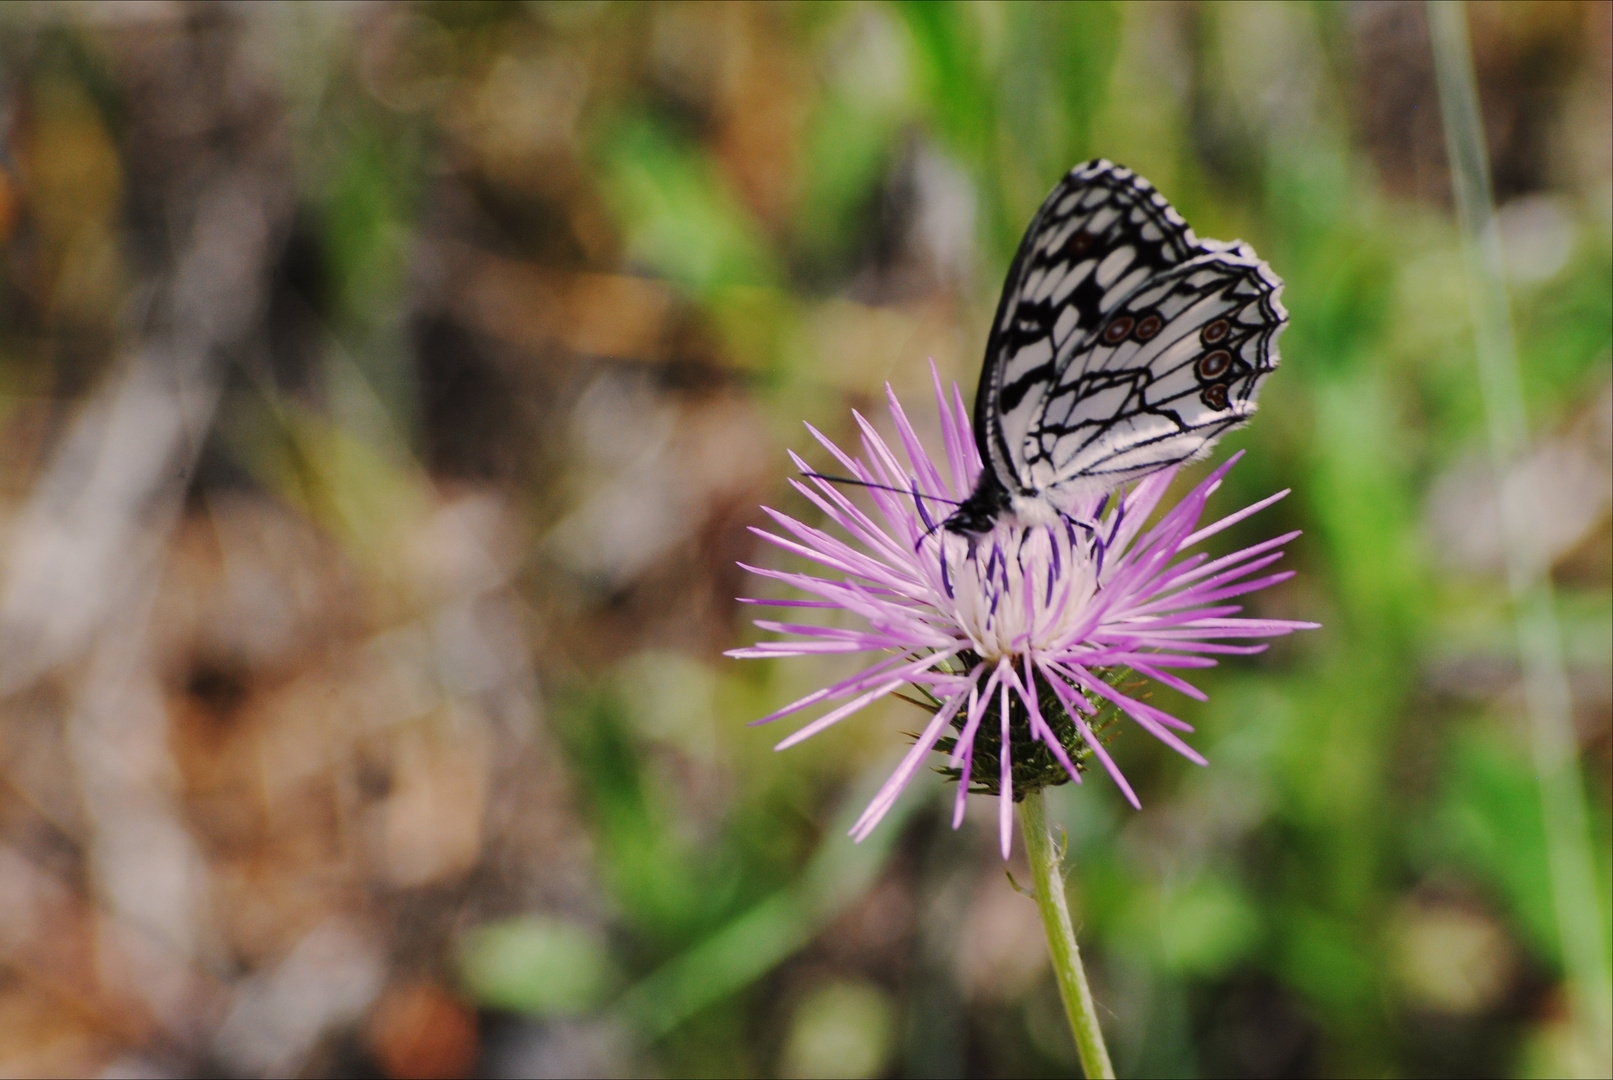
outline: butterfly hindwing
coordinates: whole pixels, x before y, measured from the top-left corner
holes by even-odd
[[[1212,245],[1200,255],[1149,279],[1119,303],[1072,353],[1043,399],[1041,409],[1025,440],[1026,475],[1036,490],[1084,493],[1107,488],[1205,453],[1220,434],[1245,422],[1254,413],[1259,387],[1277,364],[1275,340],[1286,319],[1279,298],[1281,283],[1247,245]]]
[[[1010,271],[991,334],[976,404],[976,435],[983,456],[1003,491],[1044,498],[1063,510],[1081,498],[1204,454],[1222,433],[1245,422],[1255,409],[1260,384],[1278,364],[1276,339],[1287,319],[1280,301],[1281,282],[1246,244],[1201,241],[1147,180],[1103,160],[1073,169],[1048,197],[1028,230]]]

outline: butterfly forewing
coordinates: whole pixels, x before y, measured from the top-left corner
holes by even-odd
[[[992,329],[976,403],[976,433],[983,459],[992,464],[1011,491],[1027,486],[1025,443],[1055,376],[1079,343],[1087,338],[1123,294],[1145,277],[1191,258],[1199,246],[1192,230],[1147,181],[1126,169],[1099,160],[1071,171],[1047,198],[1026,233],[1011,268]]]
[[[1281,282],[1247,245],[1200,240],[1146,180],[1101,160],[1071,171],[1046,201],[1030,227],[1009,274],[988,349],[976,406],[976,432],[983,455],[1005,491],[1047,499],[1064,511],[1076,500],[1207,452],[1220,433],[1245,422],[1255,409],[1260,383],[1279,363],[1275,342],[1287,318],[1280,302]]]

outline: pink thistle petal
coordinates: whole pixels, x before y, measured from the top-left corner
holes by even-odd
[[[1013,804],[1011,759],[1009,683],[1006,678],[1000,685],[1001,743],[1000,751],[999,812],[999,828],[1002,857],[1006,861],[1010,856],[1012,833],[1012,810]],[[1010,666],[1008,675],[1012,678],[1012,670]],[[1006,660],[1001,666],[1007,667]]]
[[[1261,579],[1261,583],[1236,586],[1242,592],[1217,592],[1224,586],[1279,560],[1283,553],[1279,552],[1254,560],[1248,564],[1224,572],[1148,603],[1139,605],[1135,610],[1142,612],[1178,610],[1189,605],[1208,603],[1262,588],[1293,576],[1293,572],[1287,572],[1285,576]]]
[[[1173,467],[1144,478],[1119,500],[1119,506],[1114,513],[1121,515],[1118,524],[1112,527],[1107,543],[1111,551],[1124,553],[1130,550],[1133,540],[1146,523],[1148,517],[1175,477],[1177,469]]]
[[[1121,693],[1101,680],[1092,677],[1079,668],[1074,668],[1070,672],[1084,688],[1103,696],[1118,706],[1158,739],[1195,764],[1208,766],[1208,761],[1201,755],[1173,734],[1161,721],[1166,715]],[[1174,718],[1170,718],[1174,723],[1181,724]]]
[[[905,680],[898,678],[883,683],[873,690],[867,692],[801,728],[775,745],[775,751],[781,751],[795,745],[865,707],[873,701],[899,688]]]
[[[989,704],[991,694],[994,690],[1001,676],[1001,667],[994,667],[977,699],[971,699],[965,725],[950,756],[949,767],[959,767],[960,762],[966,762],[972,748],[977,728]]]
[[[924,450],[917,435],[901,407],[892,387],[886,382],[886,394],[892,418],[910,463],[921,482],[918,486],[924,493],[944,490],[945,486],[930,457]]]
[[[736,597],[735,602],[750,605],[797,608],[837,608],[839,605],[826,601],[817,601],[782,599],[764,599],[758,598]]]
[[[862,597],[880,597],[882,606],[915,605],[921,602],[884,587],[871,585],[854,585],[849,582],[835,582],[809,575],[752,566],[744,563],[736,564],[756,575],[780,581],[831,601],[833,607],[854,607]],[[920,610],[915,606],[910,610]]]
[[[876,523],[830,481],[819,475],[798,455],[792,451],[788,454],[801,473],[807,474],[816,492],[808,496],[831,520],[845,528],[856,537],[897,557],[904,554],[880,525]],[[870,482],[860,468],[848,468],[851,480],[859,483]],[[791,478],[792,487],[799,482]]]
[[[1156,558],[1163,549],[1168,559],[1169,552],[1189,546],[1179,535],[1197,521],[1208,497],[1220,484],[1223,477],[1242,456],[1243,451],[1239,451],[1193,488],[1183,500],[1165,514],[1157,524],[1145,534],[1133,549],[1134,562],[1146,555]],[[1175,470],[1168,470],[1164,473],[1154,474],[1142,481],[1136,490],[1140,491],[1152,480],[1165,477],[1165,483],[1154,491],[1148,505],[1149,511],[1162,496]]]
[[[903,660],[903,656],[894,656],[874,665],[851,677],[809,694],[762,718],[748,722],[748,726],[758,726],[786,716],[821,701],[833,700],[865,687],[869,682],[882,678],[889,678],[889,669]]]
[[[846,455],[811,424],[807,424],[808,431],[846,468],[853,478],[871,484],[889,482],[877,473],[865,468],[862,463]],[[866,489],[870,497],[886,518],[888,524],[894,521],[900,521],[902,516],[888,500],[887,495],[875,486]]]
[[[1142,653],[1115,652],[1101,654],[1101,659],[1085,658],[1089,664],[1109,666],[1107,665],[1134,667],[1140,662],[1164,668],[1174,667],[1185,668],[1208,668],[1217,666],[1218,662],[1207,657],[1185,656],[1155,652]]]
[[[891,776],[880,789],[848,833],[858,842],[865,838],[894,805],[959,709],[968,698],[968,690],[953,694],[936,713]],[[969,677],[971,684],[983,665],[977,665]]]
[[[861,542],[880,553],[887,559],[905,560],[905,550],[877,525],[864,515],[827,481],[814,477],[814,484],[827,490],[827,496],[793,478],[789,482],[791,486],[822,511],[825,515],[850,533]]]
[[[1288,580],[1295,576],[1295,571],[1283,571],[1250,581],[1236,584],[1206,592],[1194,592],[1186,595],[1191,596],[1191,602],[1199,604],[1216,602],[1264,589]]]
[[[1201,553],[1192,558],[1199,561],[1189,569],[1188,559],[1178,566],[1187,572],[1171,576],[1162,582],[1162,590],[1172,589],[1196,580],[1206,575],[1217,573],[1223,568],[1235,565],[1245,558],[1250,558],[1283,545],[1303,534],[1297,529],[1207,563],[1201,561],[1205,558]]]
[[[805,424],[809,433],[855,478],[866,481],[870,481],[874,478],[868,474],[862,463],[847,455],[825,435],[810,423]]]
[[[969,692],[966,726],[955,742],[951,758],[951,767],[958,767],[961,754],[961,773],[959,779],[952,823],[954,831],[960,827],[964,817],[968,788],[968,782],[972,757],[972,746],[973,732],[979,721],[979,705],[980,697],[978,685],[972,685]],[[966,746],[964,739],[965,734],[970,739]]]
[[[1078,784],[1083,782],[1080,772],[1069,758],[1064,747],[1045,720],[1040,710],[1038,696],[1034,691],[1035,684],[1031,657],[1027,653],[1024,657],[1025,670],[1023,683],[1019,681],[1016,673],[1010,670],[1010,675],[1015,678],[1016,687],[1029,712],[1034,737],[1040,737],[1068,773],[1073,781]]]
[[[1282,499],[1292,490],[1285,489],[1224,517],[1187,537],[1182,543],[1182,547],[1192,546],[1255,514]]]
[[[1179,653],[1208,653],[1222,655],[1256,655],[1269,649],[1269,645],[1263,644],[1251,646],[1242,646],[1223,643],[1187,640],[1162,639],[1158,642],[1150,643],[1153,648],[1175,650]]]
[[[1001,667],[993,669],[982,692],[971,696],[968,718],[964,729],[960,734],[951,756],[951,767],[961,767],[958,798],[955,809],[953,824],[954,829],[961,826],[972,767],[972,750],[977,729],[989,704],[991,695],[1000,678]]]
[[[1050,665],[1043,665],[1043,673],[1049,684],[1065,706],[1067,714],[1073,721],[1086,744],[1097,757],[1130,804],[1136,809],[1141,810],[1140,801],[1120,770],[1084,718],[1083,711],[1091,711],[1091,706],[1078,694],[1074,693],[1065,681],[1053,672]],[[1077,701],[1081,702],[1081,707],[1074,706]]]
[[[1136,629],[1146,632],[1156,629],[1186,625],[1201,625],[1206,619],[1235,614],[1243,609],[1239,605],[1226,604],[1217,606],[1199,606],[1188,609],[1156,613],[1133,613],[1137,609],[1129,609],[1127,618],[1114,620],[1105,628],[1124,631]],[[1240,622],[1245,620],[1229,620]]]
[[[973,484],[973,475],[965,464],[963,449],[955,426],[948,414],[948,404],[936,365],[932,358],[930,366],[943,432],[943,441],[952,483],[948,491],[955,497],[961,499],[967,496]]]
[[[827,554],[812,547],[788,540],[754,526],[749,527],[749,531],[772,544],[849,575],[877,581],[886,580],[883,569],[876,566],[869,570],[864,570],[836,559]]]
[[[977,446],[972,436],[972,424],[969,412],[965,405],[961,396],[961,390],[955,382],[953,388],[953,406],[957,439],[968,467],[967,487],[971,490],[984,466]]]
[[[1129,665],[1132,669],[1199,701],[1208,701],[1208,694],[1182,679],[1160,670],[1154,665],[1138,659],[1132,661]]]
[[[1175,578],[1163,579],[1154,592],[1154,596],[1169,599],[1213,589],[1258,571],[1282,559],[1286,553],[1279,550],[1250,556],[1246,559],[1219,569],[1190,574],[1192,581],[1183,581]]]
[[[737,658],[759,658],[856,652],[867,651],[867,646],[854,641],[829,641],[793,642],[764,642],[752,647],[730,650],[725,654]]]
[[[806,525],[789,516],[763,506],[762,510],[799,540],[810,545],[820,556],[835,559],[841,566],[857,568],[852,572],[869,580],[879,581],[902,582],[906,575],[892,574],[888,565],[868,556],[822,531]]]
[[[875,474],[885,486],[906,489],[912,487],[906,472],[877,431],[860,413],[854,410],[853,417],[863,433],[863,444]],[[912,524],[912,515],[905,513],[905,504],[897,501],[900,497],[891,492],[875,488],[868,492],[893,526]],[[916,537],[916,531],[909,527],[906,532]]]
[[[1192,636],[1200,638],[1251,637],[1258,636],[1283,636],[1297,629],[1315,629],[1319,624],[1281,620],[1204,618],[1184,624],[1182,630],[1172,629],[1148,632],[1150,636],[1162,639]]]

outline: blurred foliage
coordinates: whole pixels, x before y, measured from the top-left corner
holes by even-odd
[[[597,1009],[606,998],[610,975],[606,944],[598,933],[559,920],[526,918],[486,924],[467,934],[460,942],[461,977],[467,989],[488,1006],[536,1016],[575,1015]]]
[[[800,422],[855,446],[851,409],[879,418],[887,379],[917,419],[928,409],[928,356],[970,393],[1002,276],[1026,222],[1062,171],[1101,154],[1149,176],[1204,236],[1248,239],[1284,278],[1292,322],[1258,419],[1215,452],[1248,449],[1216,505],[1294,494],[1211,544],[1219,552],[1295,527],[1294,579],[1253,604],[1325,626],[1207,674],[1208,704],[1182,707],[1211,768],[1196,769],[1122,722],[1112,747],[1145,806],[1134,813],[1100,774],[1049,796],[1070,837],[1072,903],[1122,1075],[1558,1075],[1608,1067],[1568,1022],[1550,881],[1501,571],[1465,293],[1421,8],[1414,4],[458,3],[361,6],[14,7],[0,13],[0,426],[0,530],[6,538],[0,812],[1,903],[47,905],[88,956],[122,926],[156,936],[195,996],[159,1005],[143,982],[85,973],[30,936],[0,932],[0,1072],[317,1074],[488,1075],[1074,1075],[1033,905],[1010,890],[985,830],[946,828],[941,778],[923,777],[872,839],[855,847],[843,833],[923,715],[894,699],[780,756],[747,722],[831,679],[836,664],[737,664],[719,653],[754,634],[733,597],[768,588],[733,565],[786,566],[748,534],[765,502],[799,513],[784,447],[826,464]],[[1469,9],[1536,453],[1517,467],[1551,511],[1541,528],[1559,598],[1608,925],[1613,581],[1609,386],[1613,337],[1613,65],[1608,5],[1523,3]],[[151,362],[199,418],[168,451],[142,442],[154,421],[95,427]],[[264,254],[236,277],[202,264],[206,200],[234,183],[257,194],[221,216],[228,251]],[[29,592],[38,552],[55,550],[70,590]],[[37,531],[84,475],[84,494],[58,533]],[[184,306],[211,279],[241,302]],[[102,671],[136,672],[95,698]],[[146,487],[116,487],[150,458]]]

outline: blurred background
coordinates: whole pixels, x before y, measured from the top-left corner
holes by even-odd
[[[942,780],[927,773],[864,846],[843,834],[922,716],[895,699],[783,755],[748,721],[830,679],[836,664],[726,661],[720,651],[757,638],[736,598],[766,588],[734,563],[794,566],[750,535],[763,503],[810,515],[786,484],[789,447],[822,464],[802,421],[851,445],[854,407],[881,419],[887,379],[931,430],[927,357],[971,394],[1003,273],[1026,222],[1067,167],[1102,154],[1149,176],[1205,237],[1248,239],[1284,278],[1293,322],[1257,421],[1218,450],[1249,449],[1211,510],[1293,487],[1286,501],[1210,544],[1219,551],[1296,526],[1291,582],[1252,598],[1255,611],[1325,624],[1207,676],[1207,705],[1160,690],[1213,764],[1200,770],[1128,726],[1111,746],[1145,804],[1134,813],[1106,780],[1054,791],[1051,812],[1070,829],[1072,905],[1122,1076],[1607,1075],[1608,1050],[1574,1025],[1520,681],[1425,10],[1417,4],[460,4],[27,4],[0,9],[0,1071],[9,1076],[1078,1076],[1033,903],[1009,888],[981,805],[960,833],[944,827]],[[1595,867],[1594,926],[1608,927],[1613,521],[1613,5],[1530,1],[1467,8],[1518,339],[1531,450],[1505,476],[1537,491],[1569,678]]]

